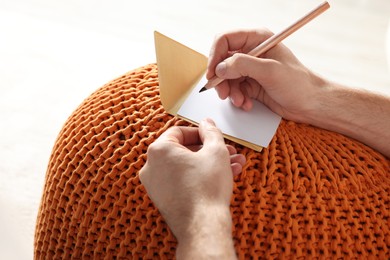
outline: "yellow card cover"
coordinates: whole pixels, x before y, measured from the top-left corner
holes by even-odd
[[[200,79],[206,70],[207,66],[207,58],[203,55],[160,33],[155,31],[154,35],[155,39],[155,46],[158,68],[158,74],[160,90],[160,96],[162,104],[166,111],[173,115],[177,115],[177,112],[183,102],[193,88]]]

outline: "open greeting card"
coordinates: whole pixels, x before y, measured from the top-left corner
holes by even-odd
[[[179,117],[194,124],[198,124],[203,118],[210,118],[214,120],[217,126],[223,133],[225,138],[258,151],[267,146],[274,135],[281,120],[280,116],[274,113],[261,103],[255,100],[252,110],[247,112],[233,106],[229,100],[220,100],[215,90],[212,89],[199,93],[199,91],[207,82],[205,75],[207,64],[207,57],[177,42],[158,32],[155,32],[155,45],[158,69],[158,73],[160,88],[160,96],[162,104],[166,111],[171,114]]]

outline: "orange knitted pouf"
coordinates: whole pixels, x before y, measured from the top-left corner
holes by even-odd
[[[167,114],[160,104],[157,71],[156,65],[149,65],[128,73],[100,88],[82,103],[66,122],[55,143],[47,171],[46,180],[36,226],[35,241],[35,259],[58,259],[81,258],[107,259],[174,258],[177,242],[163,219],[148,197],[138,178],[138,172],[145,163],[147,147],[170,126],[189,124]],[[231,207],[235,248],[240,259],[253,258],[365,258],[370,257],[388,259],[390,255],[390,161],[378,153],[358,142],[338,134],[306,125],[283,121],[269,146],[260,153],[233,143],[239,152],[246,156],[247,162],[241,175],[235,178],[234,191]]]

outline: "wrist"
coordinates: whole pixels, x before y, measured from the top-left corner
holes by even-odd
[[[390,115],[384,111],[390,111],[390,98],[365,90],[350,88],[330,82],[328,82],[326,86],[321,88],[315,101],[315,105],[306,118],[306,123],[325,129],[343,134],[359,141],[373,148],[389,157],[390,152],[388,140],[390,140],[390,133],[384,129],[389,129],[390,125]]]
[[[191,221],[185,231],[181,234],[177,235],[178,242],[177,255],[178,259],[182,258],[211,259],[235,259],[236,257],[232,236],[232,220],[229,207],[212,205],[208,206],[203,206],[196,209]]]
[[[310,104],[305,114],[304,123],[310,124],[316,126],[323,128],[329,129],[330,125],[334,122],[334,111],[336,103],[335,95],[336,97],[339,90],[339,86],[337,86],[333,83],[329,81],[321,80],[323,81],[318,80],[314,87],[314,91],[311,97]]]
[[[350,98],[353,94],[354,90],[328,81],[322,87],[318,88],[318,91],[313,99],[313,105],[311,110],[307,113],[306,122],[307,123],[318,127],[348,135],[350,131],[357,131],[354,129],[360,126],[355,125],[356,121],[351,119],[354,117],[354,112],[352,108],[345,109],[352,104],[348,102],[353,102]]]
[[[311,71],[308,71],[309,77],[310,78],[308,86],[303,94],[304,95],[304,99],[299,100],[300,108],[298,112],[294,116],[293,120],[300,123],[304,123],[313,125],[318,126],[321,124],[323,110],[325,109],[324,103],[324,96],[331,96],[334,89],[334,85],[330,82],[318,75]]]

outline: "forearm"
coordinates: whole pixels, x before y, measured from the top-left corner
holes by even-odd
[[[326,86],[321,89],[313,109],[308,118],[308,123],[323,128],[344,134],[357,140],[373,148],[390,158],[390,98],[363,90],[353,89],[328,82]]]
[[[236,259],[236,256],[232,236],[232,221],[229,209],[227,208],[205,207],[204,208],[197,210],[192,222],[189,226],[185,235],[178,237],[178,246],[176,254],[178,259]]]

